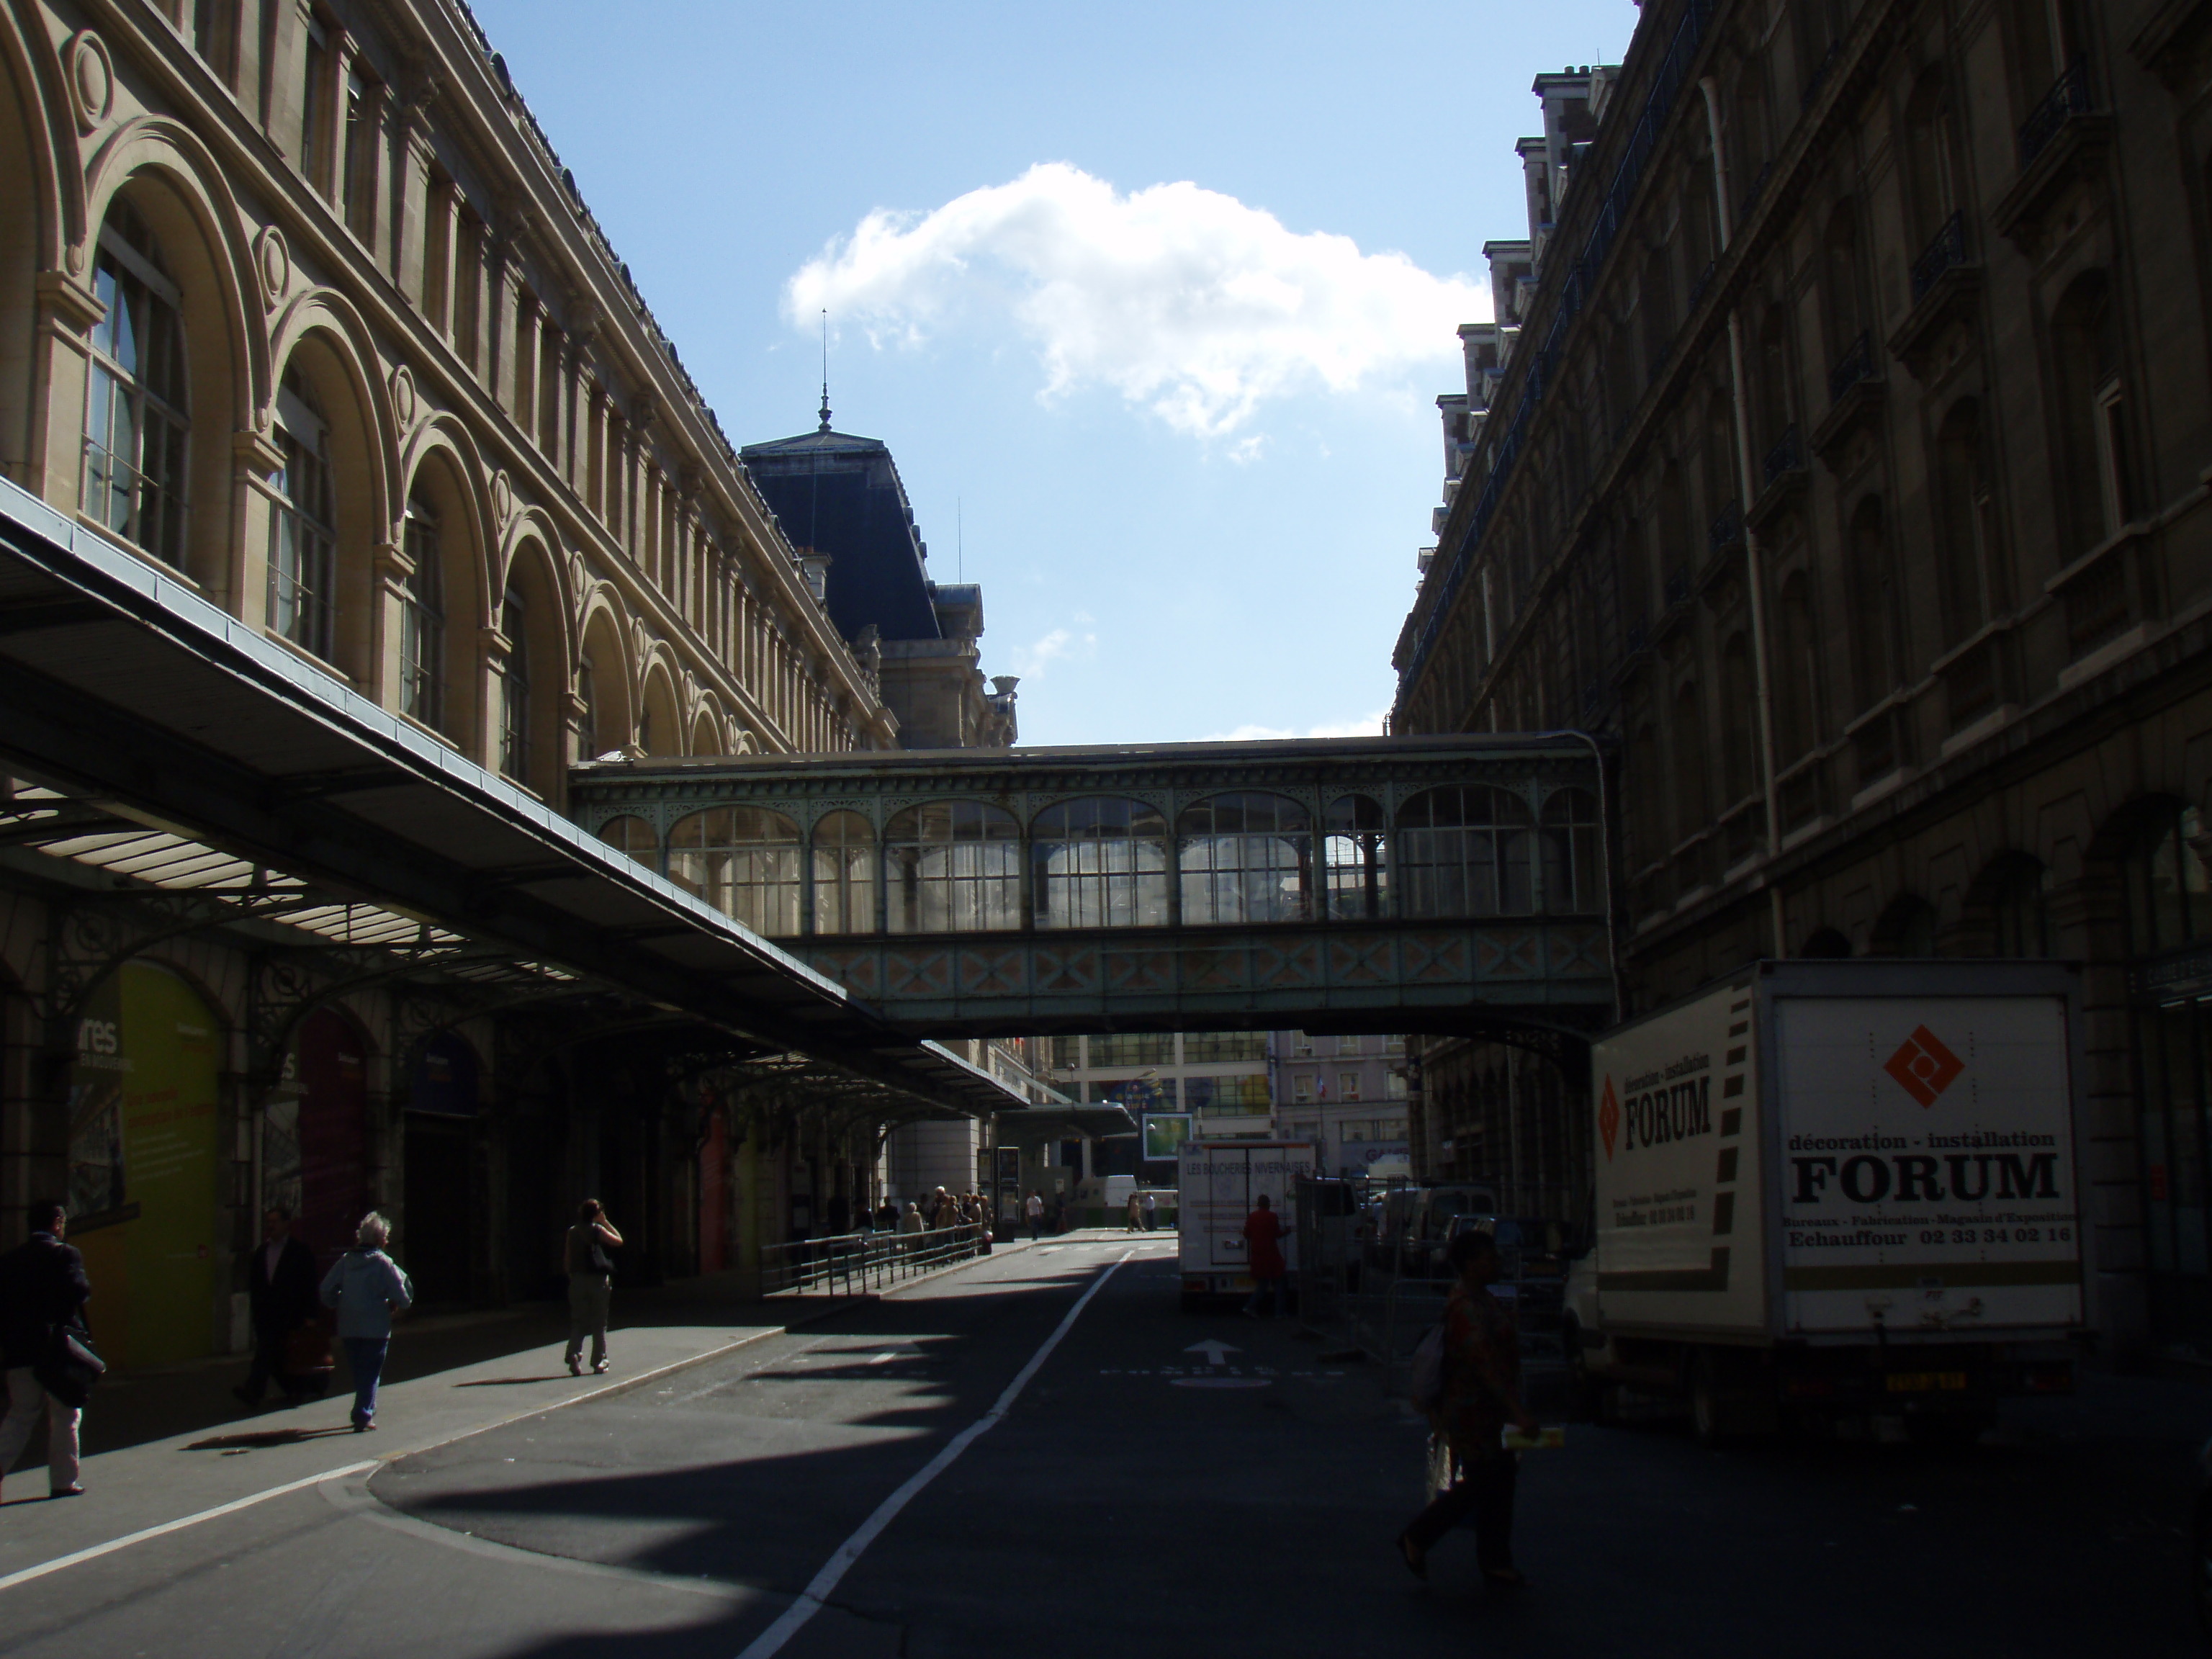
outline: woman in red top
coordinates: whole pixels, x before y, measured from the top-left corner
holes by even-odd
[[[1517,1589],[1526,1581],[1512,1564],[1510,1538],[1518,1455],[1503,1448],[1503,1431],[1509,1422],[1530,1435],[1539,1425],[1520,1399],[1521,1366],[1516,1329],[1512,1316],[1487,1288],[1499,1270],[1494,1236],[1488,1231],[1469,1231],[1452,1237],[1446,1257],[1459,1276],[1446,1306],[1444,1390],[1432,1420],[1450,1450],[1458,1475],[1400,1535],[1398,1545],[1410,1571],[1425,1579],[1427,1552],[1470,1510],[1474,1514],[1478,1559],[1486,1582],[1494,1589]]]
[[[1273,1211],[1269,1196],[1261,1194],[1242,1231],[1247,1243],[1248,1271],[1255,1282],[1252,1296],[1243,1310],[1248,1316],[1257,1316],[1258,1304],[1264,1294],[1267,1302],[1267,1317],[1273,1317],[1286,1267],[1279,1243],[1283,1231],[1281,1220]]]

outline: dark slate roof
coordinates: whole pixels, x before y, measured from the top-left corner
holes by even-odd
[[[835,432],[825,428],[815,432],[743,448],[742,459],[793,545],[830,556],[825,598],[833,623],[849,641],[872,623],[885,640],[932,640],[942,637],[932,599],[923,546],[914,525],[912,510],[888,447],[878,440]]]

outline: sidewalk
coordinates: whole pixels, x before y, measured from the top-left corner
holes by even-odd
[[[300,1407],[246,1413],[228,1391],[245,1376],[246,1355],[102,1381],[85,1413],[84,1498],[49,1504],[42,1445],[35,1440],[0,1493],[0,1576],[287,1486],[413,1454],[518,1419],[638,1384],[765,1338],[812,1325],[880,1297],[806,1296],[738,1301],[732,1273],[617,1292],[608,1374],[570,1377],[562,1362],[567,1315],[545,1306],[401,1322],[395,1333],[374,1433],[354,1434],[349,1422],[352,1395],[342,1364],[327,1397]],[[976,1256],[899,1285],[892,1297],[992,1258]],[[1032,1248],[1020,1238],[997,1246],[999,1255]]]

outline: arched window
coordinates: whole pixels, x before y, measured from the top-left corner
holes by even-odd
[[[2159,804],[2138,836],[2124,872],[2129,903],[2130,953],[2139,958],[2196,943],[2212,934],[2212,892],[2209,892],[2206,866],[2200,852],[2204,836],[2198,810],[2172,802]]]
[[[1758,345],[1757,405],[1759,417],[1759,449],[1755,453],[1762,459],[1770,455],[1797,418],[1787,316],[1781,307],[1770,307],[1761,324]]]
[[[163,266],[151,233],[129,202],[117,201],[100,231],[94,276],[95,291],[107,310],[91,335],[92,356],[85,418],[83,501],[87,515],[160,560],[181,569],[185,563],[188,432],[187,385],[179,290]]]
[[[1658,526],[1666,604],[1670,606],[1687,599],[1689,574],[1693,556],[1687,490],[1678,467],[1670,462],[1662,473],[1660,490]]]
[[[1183,923],[1188,925],[1304,921],[1310,915],[1311,834],[1309,814],[1296,800],[1267,793],[1234,793],[1212,796],[1184,809],[1177,822]]]
[[[1776,660],[1775,687],[1778,745],[1783,761],[1795,761],[1812,746],[1815,725],[1814,695],[1816,671],[1808,578],[1802,570],[1793,573],[1784,583],[1780,599],[1780,641]]]
[[[874,903],[876,842],[872,826],[859,813],[842,810],[826,814],[816,825],[812,836],[813,929],[817,934],[850,934],[872,933],[877,926]]]
[[[1800,949],[1799,957],[1805,959],[1845,959],[1851,956],[1850,942],[1841,932],[1832,927],[1821,927],[1808,936]]]
[[[2081,554],[2118,532],[2129,518],[2132,506],[2118,320],[2105,273],[2094,270],[2075,280],[2062,301],[2054,317],[2054,343],[2059,373],[2062,436],[2061,477],[2066,480],[2072,551]]]
[[[530,781],[531,721],[530,717],[531,679],[527,608],[520,593],[510,589],[501,606],[501,629],[509,644],[500,689],[500,771],[526,786]]]
[[[1158,809],[1133,799],[1094,798],[1061,803],[1040,811],[1032,825],[1032,866],[1035,875],[1035,921],[1039,928],[1165,926],[1168,919],[1167,823]]]
[[[413,566],[405,582],[402,603],[399,674],[400,706],[404,713],[434,728],[441,725],[444,703],[444,569],[438,516],[428,502],[419,495],[410,497],[404,520],[404,548]]]
[[[1702,701],[1694,681],[1683,684],[1675,693],[1669,736],[1673,751],[1675,796],[1675,835],[1677,842],[1687,840],[1706,826],[1708,821],[1706,751]]]
[[[1020,927],[1019,823],[1009,812],[985,803],[955,799],[906,809],[891,819],[884,835],[889,932],[902,933],[1007,930]]]
[[[1948,82],[1940,71],[1929,71],[1917,88],[1907,106],[1908,146],[1905,156],[1909,191],[1907,204],[1913,230],[1911,250],[1916,254],[1932,243],[1960,204],[1958,185],[1958,158],[1954,109]]]
[[[762,808],[737,806],[709,809],[682,818],[670,832],[667,873],[671,879],[757,933],[778,937],[799,933],[800,838],[796,823],[783,814]]]
[[[1531,861],[1534,817],[1525,799],[1517,793],[1484,786],[1445,786],[1420,793],[1399,809],[1396,853],[1403,915],[1413,919],[1528,914],[1533,908]]]
[[[1731,807],[1753,792],[1756,777],[1756,696],[1751,655],[1745,635],[1739,633],[1730,637],[1723,649],[1722,669],[1723,689],[1722,708],[1723,747],[1723,760],[1724,805]]]
[[[1824,249],[1825,272],[1821,296],[1828,358],[1832,371],[1838,369],[1866,329],[1863,276],[1861,266],[1856,203],[1847,201],[1838,205],[1829,219]],[[1878,361],[1870,356],[1867,360],[1869,374],[1872,373]]]
[[[1847,583],[1852,611],[1851,642],[1858,708],[1865,710],[1887,695],[1896,684],[1895,656],[1893,645],[1894,575],[1880,502],[1869,499],[1852,518]]]
[[[1893,902],[1875,924],[1869,953],[1875,956],[1918,958],[1933,957],[1936,953],[1937,916],[1933,906],[1918,896],[1903,895]]]
[[[1939,508],[1942,517],[1942,542],[1938,550],[1943,641],[1947,649],[1962,642],[1981,628],[1991,611],[1990,590],[1994,507],[1984,453],[1984,441],[1978,401],[1962,399],[1947,414],[1938,437]]]
[[[1539,839],[1541,858],[1539,875],[1542,910],[1553,915],[1587,915],[1601,913],[1605,908],[1599,836],[1602,834],[1595,794],[1579,787],[1570,787],[1553,789],[1546,799],[1541,811]]]
[[[644,818],[631,815],[623,815],[611,819],[601,826],[598,833],[602,841],[650,868],[659,869],[659,838],[653,826]]]
[[[335,648],[334,606],[337,562],[335,507],[330,462],[329,425],[302,377],[288,368],[277,398],[277,443],[285,460],[276,478],[270,538],[268,612],[270,629],[320,659],[332,660]]]
[[[1325,817],[1324,848],[1328,920],[1377,920],[1389,915],[1386,818],[1381,805],[1368,796],[1350,794],[1330,803]]]

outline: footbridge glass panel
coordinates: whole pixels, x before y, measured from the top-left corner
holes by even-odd
[[[942,1036],[1187,1030],[1467,1030],[1503,1019],[1586,1028],[1612,1018],[1607,862],[1597,756],[1582,738],[1473,735],[1057,750],[928,751],[593,762],[573,769],[569,799],[581,826],[696,890],[746,925],[774,937],[904,1029]]]

